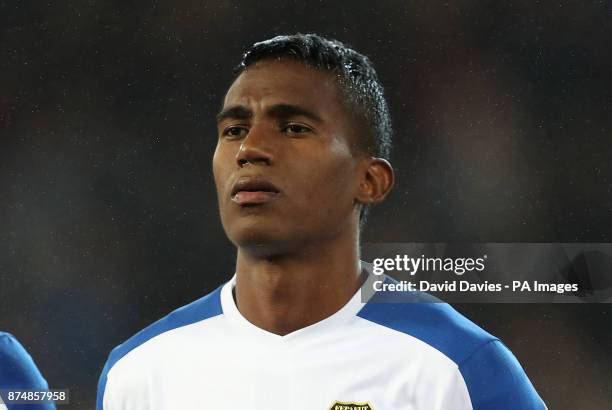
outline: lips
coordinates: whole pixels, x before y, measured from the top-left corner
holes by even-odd
[[[231,192],[231,197],[232,201],[240,205],[253,205],[266,203],[275,198],[281,191],[274,185],[262,177],[241,177],[234,185]]]

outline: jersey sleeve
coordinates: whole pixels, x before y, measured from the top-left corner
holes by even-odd
[[[44,390],[48,389],[48,384],[39,371],[32,358],[18,341],[11,335],[0,331],[0,389],[7,389],[11,388],[22,389],[39,389]],[[20,410],[24,409],[35,410],[55,410],[55,405],[47,403],[48,404],[10,405],[6,406],[10,410]],[[0,405],[1,410],[3,405]]]
[[[545,410],[546,406],[535,390],[532,384],[517,360],[505,345],[500,340],[492,340],[480,348],[459,365],[459,369],[465,381],[469,393],[472,406],[474,410]]]

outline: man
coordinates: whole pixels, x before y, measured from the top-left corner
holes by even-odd
[[[14,336],[8,333],[0,332],[0,390],[6,390],[0,393],[6,400],[9,391],[19,391],[28,390],[45,391],[49,389],[47,383],[36,366],[32,358]],[[0,410],[20,410],[24,409],[35,410],[53,410],[57,407],[51,402],[45,402],[21,404],[6,404],[0,396]]]
[[[382,201],[393,185],[393,172],[388,160],[391,132],[388,109],[377,76],[368,59],[340,43],[312,35],[281,36],[256,44],[245,54],[218,116],[218,142],[212,163],[222,224],[229,239],[237,246],[236,273],[230,281],[207,296],[168,315],[113,350],[102,373],[98,388],[98,409],[311,409],[541,409],[545,407],[513,355],[497,340],[442,303],[380,304],[361,302],[360,286],[369,278],[359,261],[359,232],[369,206]]]

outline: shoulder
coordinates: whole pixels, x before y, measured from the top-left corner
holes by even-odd
[[[430,299],[427,295],[417,295],[402,303],[395,299],[392,304],[381,300],[368,302],[357,315],[363,319],[416,339],[434,349],[454,363],[468,392],[474,409],[545,409],[544,405],[518,361],[506,346],[498,339],[475,324],[446,303],[440,302],[420,302],[422,298]]]
[[[439,351],[459,365],[478,349],[497,338],[487,332],[468,319],[448,304],[438,300],[425,293],[419,292],[401,292],[401,296],[379,292],[359,311],[358,316],[369,321],[415,338]]]
[[[48,386],[35,364],[32,358],[14,336],[8,333],[0,332],[0,368],[0,387],[39,388],[46,389]]]
[[[220,298],[220,293],[222,286],[216,289],[216,290],[201,298],[187,305],[175,310],[166,316],[145,328],[112,350],[101,374],[98,384],[98,391],[97,408],[102,410],[102,402],[106,386],[109,373],[121,362],[132,357],[138,357],[138,353],[145,350],[151,346],[156,346],[155,342],[163,340],[165,336],[202,322],[206,323],[210,320],[222,314],[222,310]]]

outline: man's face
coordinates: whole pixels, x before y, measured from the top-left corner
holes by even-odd
[[[361,157],[350,143],[356,141],[355,132],[358,128],[340,100],[337,86],[331,74],[313,69],[293,60],[263,60],[246,69],[235,81],[227,92],[221,112],[218,117],[218,141],[213,160],[213,168],[222,223],[229,238],[235,245],[264,253],[287,251],[299,246],[331,239],[357,223],[358,210],[355,206],[355,197],[359,182],[358,166]]]

